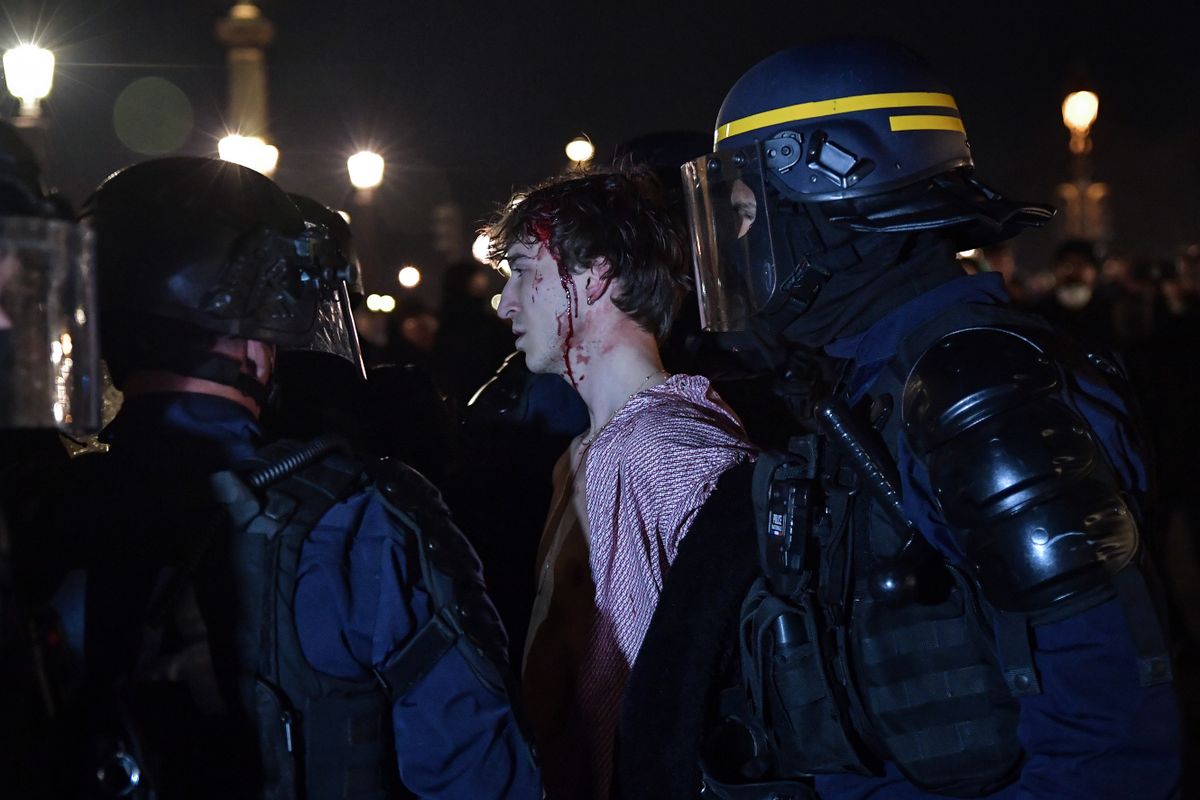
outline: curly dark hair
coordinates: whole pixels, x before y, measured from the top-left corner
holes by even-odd
[[[548,180],[514,196],[484,232],[490,237],[489,258],[497,264],[516,241],[528,244],[545,243],[558,263],[575,274],[580,273],[600,258],[608,262],[615,292],[613,303],[661,342],[671,327],[688,284],[685,239],[668,208],[661,183],[650,170],[637,169],[569,174]]]

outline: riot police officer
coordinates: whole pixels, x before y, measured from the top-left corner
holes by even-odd
[[[913,52],[889,42],[852,39],[794,47],[753,66],[730,90],[717,118],[715,152],[685,165],[702,318],[709,330],[749,330],[777,366],[778,388],[797,420],[785,450],[722,482],[680,550],[626,695],[618,752],[621,790],[626,797],[688,797],[702,788],[718,797],[1170,797],[1179,791],[1179,727],[1166,642],[1146,556],[1147,461],[1132,422],[1121,369],[1105,354],[1078,349],[1038,318],[1011,310],[998,275],[964,276],[954,251],[1003,239],[1048,220],[1051,208],[1011,201],[979,182],[957,104],[944,83]],[[751,513],[757,523],[731,534],[731,519]],[[692,714],[693,728],[679,725],[679,713]]]
[[[477,560],[448,517],[437,491],[404,465],[363,462],[332,436],[307,442],[263,442],[257,420],[268,397],[277,348],[314,347],[357,360],[347,289],[350,262],[326,227],[311,224],[276,184],[250,169],[206,158],[166,158],[135,165],[108,178],[84,206],[83,216],[97,233],[103,354],[124,402],[102,437],[110,451],[74,460],[44,507],[66,552],[75,554],[86,578],[83,644],[87,675],[81,728],[87,731],[68,790],[97,796],[184,797],[397,797],[405,791],[448,797],[538,797],[539,776],[508,700],[503,631],[483,590]]]
[[[5,794],[18,798],[32,796],[44,786],[49,731],[62,699],[60,681],[65,665],[57,631],[36,601],[38,578],[35,558],[30,556],[40,536],[38,520],[26,516],[24,500],[46,473],[60,467],[68,458],[58,434],[81,435],[98,427],[99,403],[92,237],[85,227],[76,223],[66,203],[43,187],[39,166],[17,130],[0,121],[0,734],[8,744],[0,757],[0,773],[5,776]]]

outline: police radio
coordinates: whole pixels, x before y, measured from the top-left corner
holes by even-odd
[[[765,485],[756,488],[755,495],[758,513],[760,565],[772,592],[786,597],[806,586],[810,572],[806,564],[808,552],[807,543],[816,520],[824,513],[825,503],[817,478],[819,459],[819,440],[816,434],[791,438],[787,454],[764,455],[754,478]]]

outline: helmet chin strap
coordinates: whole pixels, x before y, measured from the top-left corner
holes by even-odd
[[[186,349],[169,354],[163,354],[149,363],[143,363],[142,368],[159,369],[179,375],[200,379],[232,387],[262,408],[269,402],[273,387],[265,385],[243,370],[244,362],[232,357],[212,352],[198,353]]]

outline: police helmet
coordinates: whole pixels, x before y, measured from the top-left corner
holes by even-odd
[[[798,199],[813,202],[878,194],[942,172],[974,164],[958,107],[947,86],[912,52],[889,41],[850,39],[792,48],[765,59],[746,73],[729,91],[718,114],[713,143],[718,151],[729,151],[762,141],[770,168],[779,176],[779,181]]]
[[[836,269],[846,232],[897,232],[948,228],[948,234],[981,244],[1006,238],[1025,226],[1044,224],[1054,212],[1049,206],[1011,202],[975,180],[973,158],[957,103],[944,82],[916,55],[903,46],[883,40],[856,38],[801,45],[771,56],[750,69],[728,93],[717,117],[713,153],[683,165],[702,310],[707,329],[732,330],[750,316],[791,300],[810,305],[830,269]],[[829,261],[824,270],[808,270],[809,263]]]
[[[212,158],[173,157],[147,161],[125,169],[108,178],[85,203],[81,215],[96,230],[101,313],[108,317],[107,327],[123,320],[149,316],[169,319],[216,334],[293,346],[303,345],[311,335],[317,318],[317,308],[328,279],[318,258],[322,236],[305,223],[304,217],[284,192],[268,178],[249,168]]]

